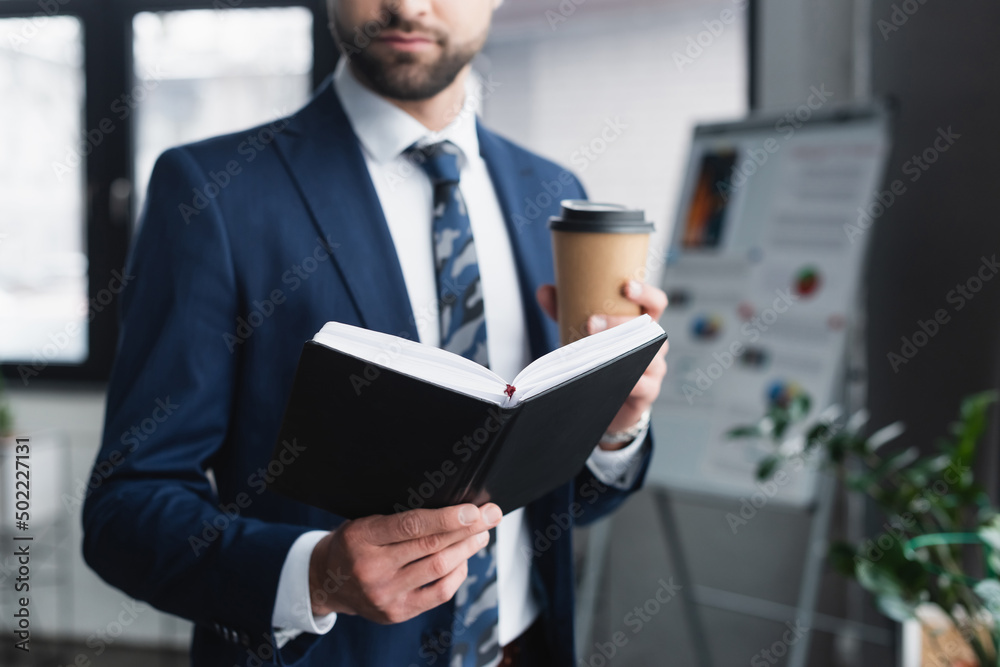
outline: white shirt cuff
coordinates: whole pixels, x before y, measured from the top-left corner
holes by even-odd
[[[606,485],[624,490],[631,488],[641,468],[640,464],[642,457],[641,450],[649,431],[648,425],[629,445],[617,450],[603,450],[597,445],[587,460],[587,466],[598,480]]]
[[[313,549],[329,532],[317,530],[307,532],[298,537],[289,550],[281,570],[272,618],[272,625],[275,629],[276,642],[279,648],[303,632],[318,634],[324,634],[330,631],[334,625],[337,617],[336,612],[323,616],[316,617],[312,612],[309,585],[309,566]]]

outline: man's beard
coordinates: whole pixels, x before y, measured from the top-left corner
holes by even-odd
[[[428,99],[435,96],[450,85],[461,71],[477,54],[485,41],[485,33],[479,38],[461,46],[452,46],[447,36],[433,31],[430,36],[440,45],[442,52],[438,60],[423,64],[417,54],[402,52],[383,57],[374,54],[367,46],[359,50],[354,44],[356,35],[334,20],[334,26],[338,41],[349,51],[351,62],[356,71],[375,92],[387,98],[409,101]],[[414,31],[415,26],[394,16],[386,28],[407,32]]]

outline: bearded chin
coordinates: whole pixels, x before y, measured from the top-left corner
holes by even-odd
[[[442,55],[434,62],[422,62],[415,53],[396,53],[381,59],[368,48],[358,49],[354,44],[356,36],[334,19],[334,31],[338,39],[351,55],[351,64],[372,90],[386,98],[407,101],[422,100],[432,98],[450,85],[465,66],[469,64],[485,43],[487,32],[468,43],[457,47],[446,41],[442,42]]]
[[[446,51],[435,62],[423,63],[414,54],[406,53],[395,54],[389,60],[381,60],[367,49],[355,54],[352,63],[375,92],[387,98],[410,101],[430,99],[452,84],[459,73],[475,56],[476,50]]]

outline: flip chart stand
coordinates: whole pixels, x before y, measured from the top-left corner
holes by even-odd
[[[673,505],[672,493],[666,487],[656,487],[652,492],[667,552],[681,588],[679,599],[698,667],[713,667],[710,637],[699,612],[699,607],[704,606],[780,623],[793,622],[807,632],[789,647],[787,667],[803,667],[807,666],[812,632],[819,630],[882,646],[891,645],[891,633],[886,629],[864,624],[854,619],[843,619],[818,613],[816,609],[836,495],[836,479],[826,472],[818,474],[818,487],[815,502],[803,510],[810,516],[809,532],[804,555],[805,562],[800,580],[797,603],[793,606],[693,583]],[[596,523],[590,530],[576,617],[578,655],[584,655],[591,641],[600,580],[608,558],[613,516]],[[851,407],[863,404],[864,383],[851,382],[864,377],[863,339],[856,321],[852,318],[843,372],[839,382],[843,405]],[[865,520],[858,512],[850,512],[848,531],[853,533]],[[854,605],[849,605],[849,614],[855,616]]]

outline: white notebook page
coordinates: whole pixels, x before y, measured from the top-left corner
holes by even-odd
[[[587,337],[553,351],[531,363],[509,383],[516,388],[512,395],[507,394],[508,381],[478,363],[447,351],[410,340],[337,322],[327,323],[313,339],[317,343],[400,373],[494,403],[502,407],[508,407],[584,373],[661,335],[663,329],[646,314],[621,325]]]

